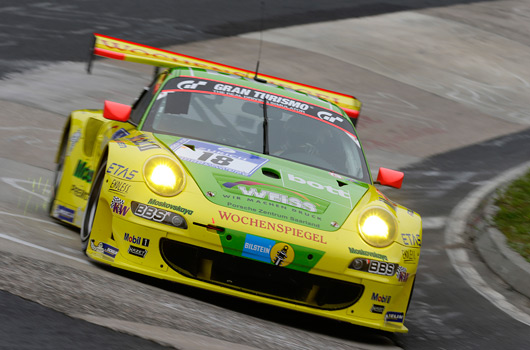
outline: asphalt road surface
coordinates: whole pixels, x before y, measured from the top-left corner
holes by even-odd
[[[485,282],[482,288],[500,293],[504,300],[528,317],[529,301],[509,288],[481,263],[465,234],[456,245],[448,239],[447,225],[455,208],[466,196],[504,171],[530,160],[530,108],[526,105],[530,86],[529,49],[530,5],[527,1],[330,1],[263,1],[215,1],[158,1],[156,7],[141,1],[59,1],[49,2],[4,0],[0,6],[0,118],[0,194],[0,349],[116,348],[241,349],[525,349],[530,342],[528,324],[476,291],[476,285],[460,276],[460,268],[472,268]],[[380,165],[403,170],[406,174],[403,190],[384,191],[393,199],[419,212],[424,217],[424,238],[417,282],[406,324],[411,331],[405,335],[392,335],[235,299],[127,273],[88,262],[80,250],[77,232],[54,222],[46,214],[55,151],[64,120],[71,109],[101,107],[104,98],[129,104],[151,77],[152,69],[98,60],[90,77],[83,72],[90,35],[93,31],[249,69],[256,65],[259,38],[263,38],[261,72],[355,95],[364,103],[358,130],[373,171]],[[450,257],[464,250],[468,259],[456,265]]]

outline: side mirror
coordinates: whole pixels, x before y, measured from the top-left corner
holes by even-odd
[[[105,101],[104,104],[103,117],[107,119],[112,120],[123,122],[128,121],[131,113],[132,108],[130,106],[110,101]]]
[[[396,188],[401,188],[403,182],[404,176],[403,172],[393,170],[385,168],[379,168],[379,172],[375,183]]]

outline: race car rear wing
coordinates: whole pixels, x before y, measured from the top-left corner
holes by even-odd
[[[189,56],[173,52],[131,42],[100,34],[94,33],[94,41],[90,58],[87,69],[90,74],[93,57],[94,55],[120,60],[152,65],[158,67],[163,67],[167,68],[176,67],[194,67],[218,71],[250,78],[256,78],[256,72],[251,71]],[[355,126],[359,115],[361,107],[361,102],[352,96],[291,81],[259,73],[259,77],[273,84],[299,91],[322,98],[335,104],[342,108],[351,119]]]

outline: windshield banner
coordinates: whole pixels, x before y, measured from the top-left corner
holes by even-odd
[[[299,100],[290,98],[284,96],[273,94],[260,90],[213,80],[199,78],[192,76],[182,76],[182,77],[171,80],[160,93],[157,98],[163,98],[172,93],[185,91],[188,92],[205,92],[237,97],[262,103],[265,99],[268,105],[290,110],[299,114],[303,114],[323,121],[338,127],[352,135],[356,142],[357,138],[351,125],[342,115],[328,109]]]

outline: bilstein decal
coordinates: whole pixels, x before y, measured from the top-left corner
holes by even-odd
[[[293,248],[289,244],[285,243],[277,243],[272,249],[270,255],[272,261],[274,265],[279,266],[283,266],[283,267],[287,266],[293,262],[295,255]]]

